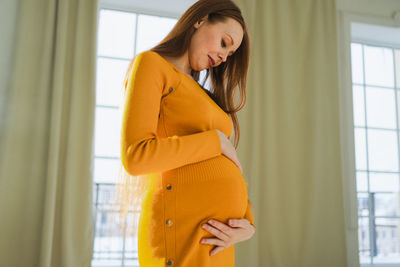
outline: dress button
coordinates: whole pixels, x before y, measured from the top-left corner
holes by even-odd
[[[170,184],[168,184],[166,188],[168,189],[166,190],[172,190],[172,185]]]
[[[174,262],[172,259],[168,259],[166,263],[168,266],[172,266]]]
[[[167,226],[170,226],[168,227],[172,226],[173,223],[171,219],[168,219],[166,222]]]
[[[169,92],[170,92],[174,91],[174,87],[170,87]]]

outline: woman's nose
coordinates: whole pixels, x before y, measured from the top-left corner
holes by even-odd
[[[220,57],[222,62],[225,62],[227,58],[227,55],[225,54],[220,54],[219,57]]]

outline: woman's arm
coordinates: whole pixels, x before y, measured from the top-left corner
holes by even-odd
[[[201,132],[188,135],[162,138],[157,137],[156,133],[160,109],[160,104],[167,78],[167,74],[163,64],[160,60],[158,56],[150,52],[144,52],[137,55],[127,83],[127,91],[125,96],[121,134],[121,160],[127,172],[133,175],[141,175],[151,173],[164,171],[211,158],[222,154],[220,139],[216,129]]]

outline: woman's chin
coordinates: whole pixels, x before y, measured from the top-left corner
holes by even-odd
[[[192,70],[197,71],[201,71],[211,68],[211,66],[209,66],[208,62],[206,65],[202,65],[192,66]]]
[[[212,67],[207,64],[205,67],[204,66],[202,70],[205,70],[210,68]]]

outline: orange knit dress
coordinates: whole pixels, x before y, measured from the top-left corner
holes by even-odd
[[[221,144],[216,128],[230,137],[233,128],[229,117],[196,82],[156,52],[146,51],[137,55],[127,81],[127,91],[123,116],[121,138],[121,160],[126,171],[132,175],[142,175],[147,174],[146,189],[142,203],[138,229],[138,256],[140,267],[176,266],[183,267],[234,267],[234,246],[225,249],[212,256],[208,253],[216,246],[208,244],[199,244],[202,238],[215,237],[200,226],[212,218],[227,224],[229,219],[246,218],[254,225],[245,179],[236,164],[221,153]]]

